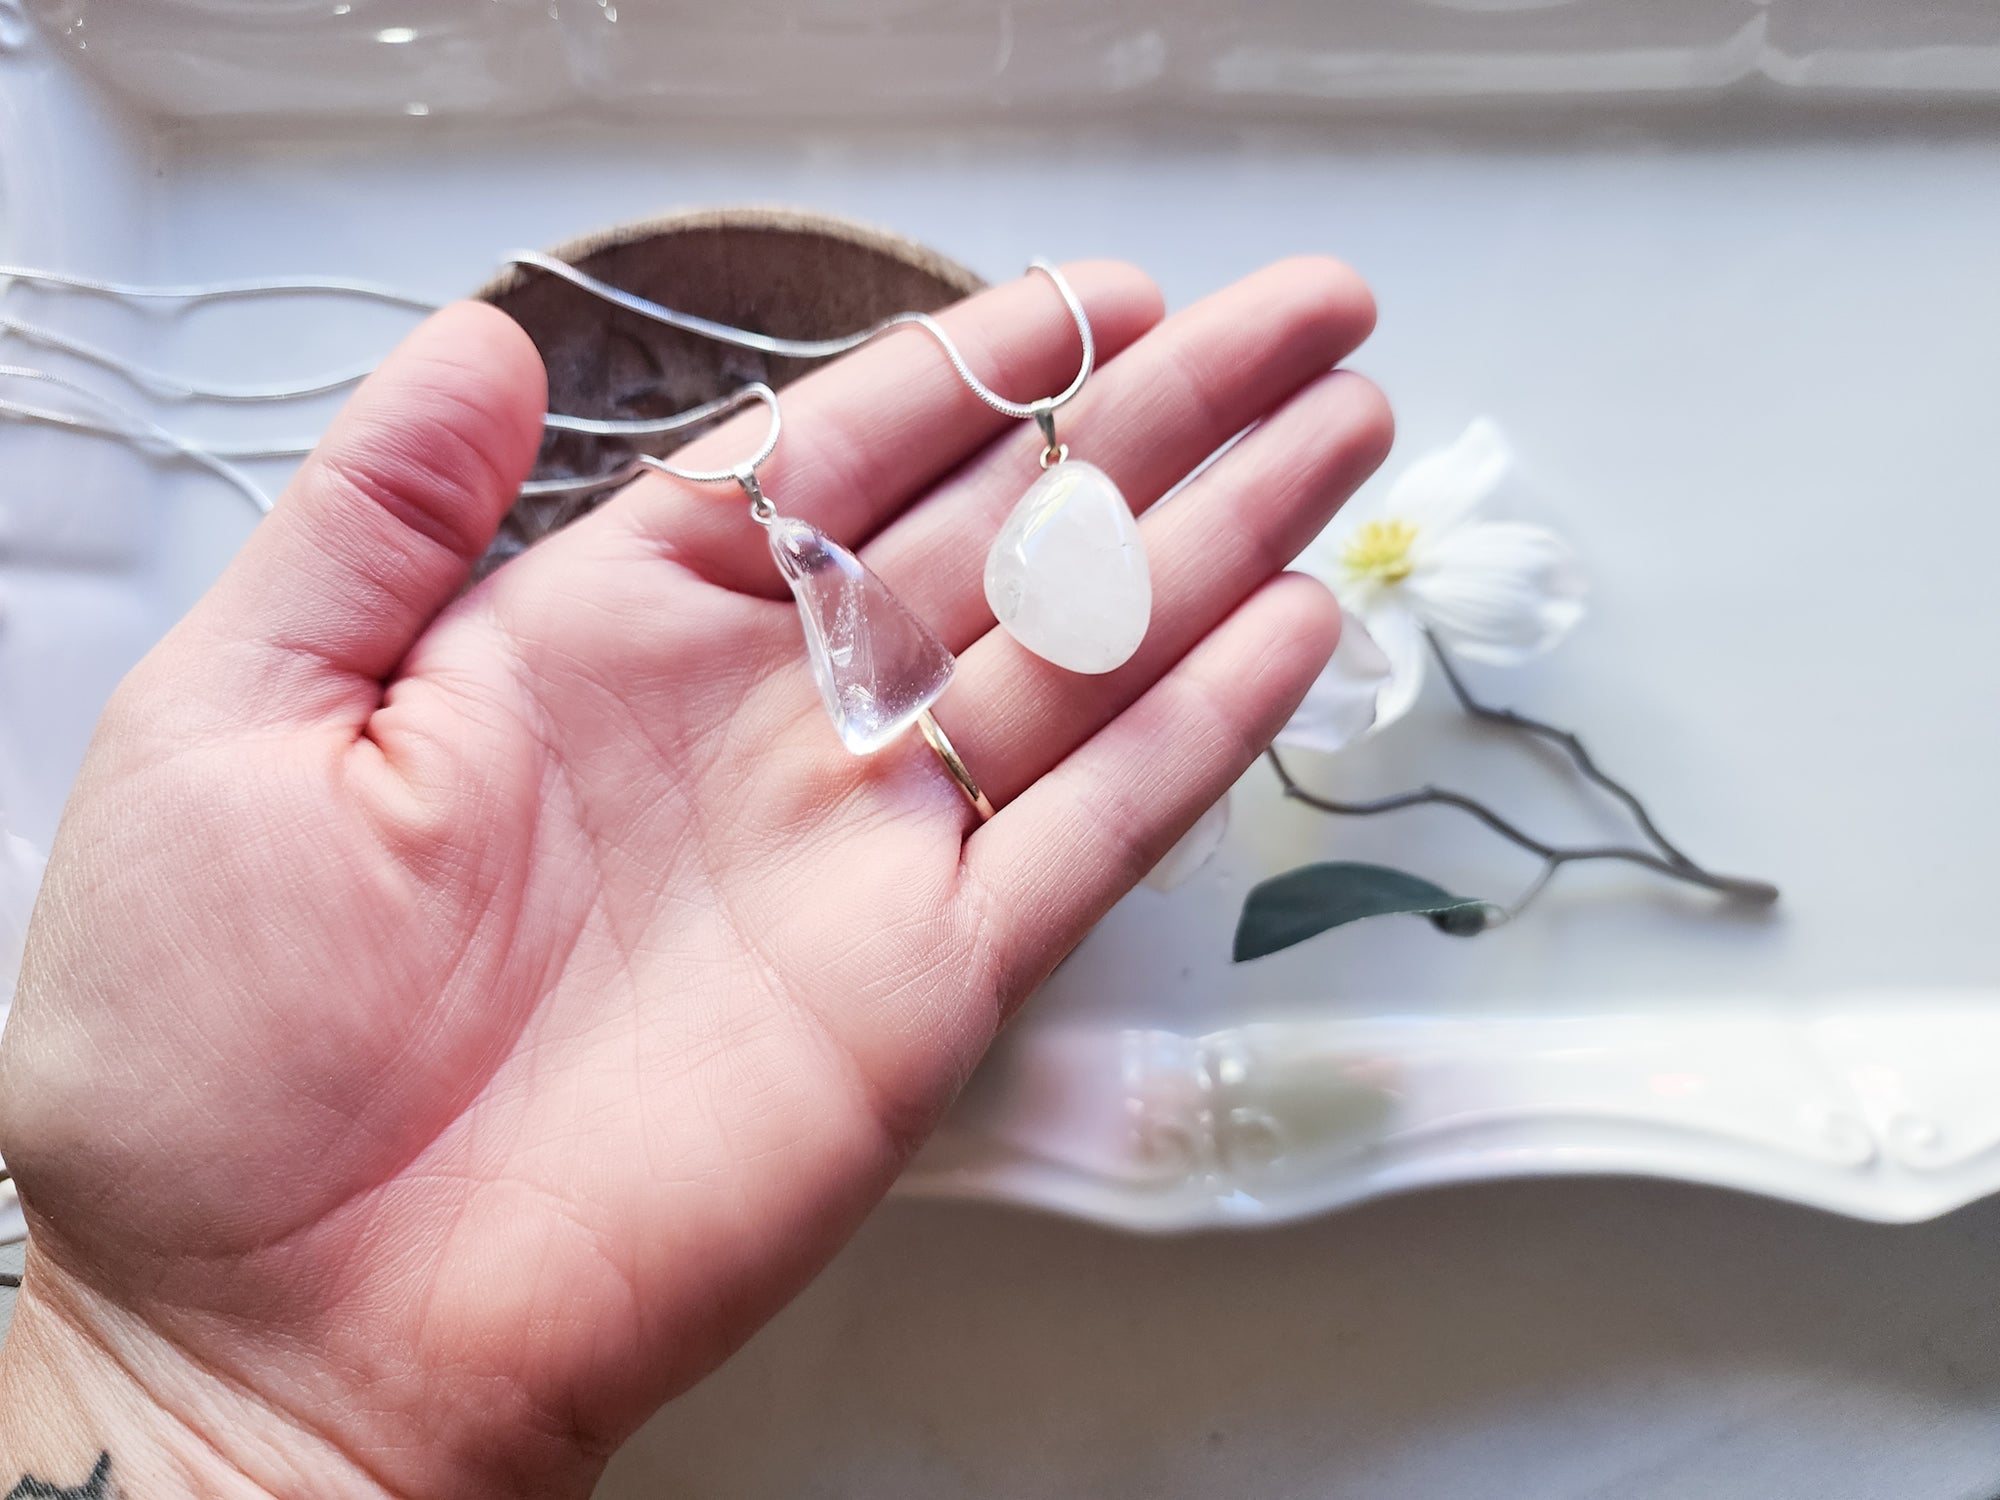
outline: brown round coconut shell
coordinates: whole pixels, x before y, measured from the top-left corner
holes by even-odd
[[[784,338],[821,339],[852,333],[904,310],[934,311],[981,288],[984,282],[965,267],[902,237],[822,214],[749,206],[688,212],[623,226],[555,246],[549,252],[607,283],[683,312]],[[769,356],[704,339],[645,319],[542,272],[513,267],[477,293],[511,315],[532,336],[548,368],[550,411],[596,418],[662,417],[683,411],[757,380],[778,389],[822,363]],[[686,440],[681,433],[638,440],[550,432],[543,445],[534,476],[570,478],[613,471],[640,450],[662,455]],[[611,491],[519,502],[508,516],[484,563],[487,569],[589,510]]]

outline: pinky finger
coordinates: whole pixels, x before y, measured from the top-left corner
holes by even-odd
[[[1010,1007],[1030,992],[1098,921],[1247,770],[1284,725],[1328,659],[1339,634],[1340,614],[1330,594],[1314,580],[1288,572],[1267,582],[1128,709],[1020,795],[972,836],[965,849],[966,895],[981,904],[980,919],[990,944],[985,956]]]

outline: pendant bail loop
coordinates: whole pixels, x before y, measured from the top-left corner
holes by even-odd
[[[1046,399],[1034,405],[1033,416],[1045,440],[1045,446],[1040,459],[1041,467],[1046,470],[1068,458],[1068,448],[1058,440],[1055,422],[1055,403],[1053,399]]]
[[[1050,402],[1044,401],[1036,404],[1034,411],[1034,418],[1044,437],[1046,446],[1052,449],[1059,446],[1056,432],[1054,408]]]
[[[749,500],[752,519],[762,526],[768,527],[777,519],[778,513],[775,505],[762,491],[754,466],[746,464],[733,471],[733,476],[742,488]]]

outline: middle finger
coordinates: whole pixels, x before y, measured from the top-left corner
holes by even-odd
[[[1327,258],[1299,258],[1270,266],[1168,318],[1107,364],[1058,416],[1059,435],[1075,456],[1108,472],[1136,513],[1143,513],[1232,437],[1274,410],[1353,351],[1374,327],[1374,304],[1364,282],[1348,267]],[[985,550],[1009,511],[1039,474],[1036,458],[1043,440],[1032,423],[1020,423],[1021,431],[992,445],[929,497],[886,527],[861,555],[955,652],[965,649],[995,623],[982,593]]]

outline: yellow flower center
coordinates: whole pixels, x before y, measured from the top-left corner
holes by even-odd
[[[1398,583],[1409,576],[1414,566],[1410,554],[1418,529],[1408,521],[1393,519],[1369,521],[1360,526],[1343,550],[1341,558],[1343,565],[1353,574],[1387,584]]]

